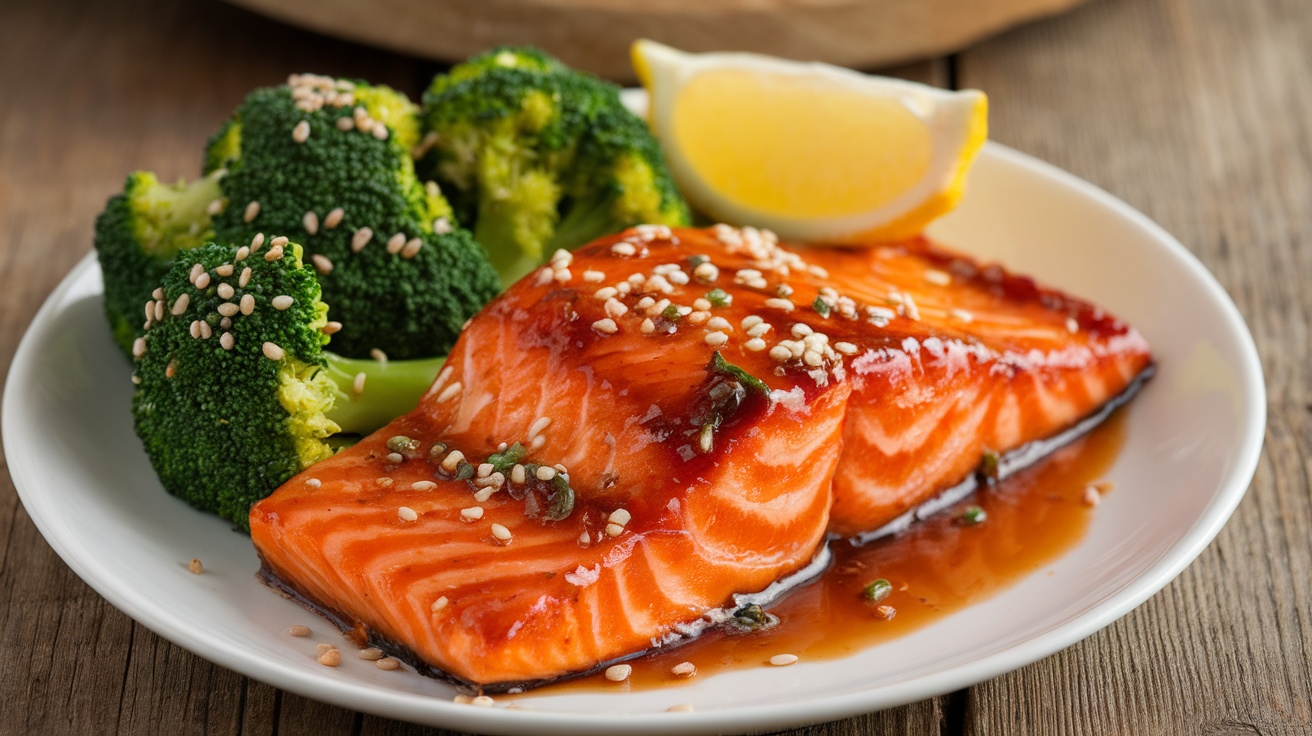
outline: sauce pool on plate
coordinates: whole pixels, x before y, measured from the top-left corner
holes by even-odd
[[[575,690],[667,687],[736,668],[770,666],[774,656],[789,653],[803,661],[841,657],[906,633],[991,596],[1025,576],[1036,573],[1082,539],[1097,505],[1088,489],[1101,482],[1125,440],[1125,420],[1123,408],[1087,434],[1050,454],[1045,460],[990,487],[979,490],[945,510],[894,535],[855,547],[842,540],[831,541],[832,563],[817,581],[800,586],[766,609],[779,618],[778,626],[749,633],[732,633],[717,628],[684,645],[659,650],[628,662],[633,669],[624,686],[610,681],[601,673],[532,690],[529,694],[547,694]],[[881,578],[892,585],[886,597],[873,602],[862,595],[867,586]],[[674,674],[674,668],[687,661],[697,668],[693,676]],[[983,510],[983,520],[972,524],[974,507]]]

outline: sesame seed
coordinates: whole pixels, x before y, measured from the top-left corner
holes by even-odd
[[[582,275],[585,282],[594,283],[598,283],[605,280],[605,274],[602,272],[594,270],[585,270]]]
[[[608,523],[605,528],[605,532],[612,537],[618,536],[624,532],[625,527],[621,525],[613,523]]]
[[[157,287],[152,293],[152,298],[155,300],[162,300],[164,297],[164,291],[162,287]]]
[[[618,318],[624,315],[628,310],[627,306],[614,297],[606,301],[604,307],[606,314],[613,318]]]
[[[460,515],[463,520],[469,522],[477,521],[483,517],[484,513],[483,507],[479,506],[472,506],[461,510]]]
[[[810,367],[820,367],[823,363],[824,359],[822,354],[813,350],[806,350],[802,357],[804,364]]]
[[[625,256],[632,256],[636,254],[636,248],[633,244],[622,241],[611,246],[611,251],[614,255]]]
[[[238,305],[230,302],[226,302],[219,305],[216,309],[223,317],[230,317],[234,316],[238,313],[239,309]]]
[[[397,513],[399,518],[404,521],[411,522],[418,520],[418,513],[412,508],[405,506],[398,507]]]
[[[716,347],[724,345],[728,341],[728,337],[725,333],[718,331],[714,331],[707,334],[704,339],[707,345]]]
[[[604,675],[607,680],[615,682],[621,682],[627,680],[630,676],[632,672],[632,666],[628,664],[617,664],[606,669]]]
[[[891,620],[896,614],[896,610],[893,606],[885,604],[878,606],[875,610],[876,615],[883,620]]]
[[[794,664],[798,661],[798,657],[793,654],[779,654],[771,657],[769,661],[772,666],[786,666]]]
[[[678,677],[690,677],[695,676],[697,670],[695,665],[689,661],[685,661],[673,666],[670,673]]]
[[[709,312],[705,311],[693,311],[688,316],[688,320],[691,325],[700,325],[706,322],[711,316]]]
[[[285,353],[283,349],[274,343],[265,341],[262,346],[262,351],[266,358],[276,361],[283,359]]]
[[[543,481],[549,481],[555,478],[558,472],[553,468],[548,466],[540,466],[536,469],[535,474],[536,478]]]
[[[703,262],[694,269],[693,275],[699,283],[708,284],[712,283],[718,279],[720,269],[710,262]]]
[[[495,701],[490,696],[484,695],[480,695],[473,698],[469,704],[480,707],[489,707],[493,705]]]
[[[331,649],[319,655],[318,662],[322,665],[329,667],[336,667],[340,665],[341,661],[340,651],[336,649]]]
[[[197,289],[203,290],[207,288],[211,281],[211,277],[206,273],[201,273],[195,280],[195,284]]]
[[[309,122],[305,120],[300,120],[294,127],[292,133],[293,140],[297,143],[303,143],[308,139],[311,132]]]
[[[649,296],[645,296],[638,301],[635,308],[642,310],[649,309],[656,303],[655,299]]]
[[[435,219],[432,224],[433,233],[437,235],[443,235],[451,233],[454,228],[452,224],[448,218],[444,216]]]
[[[538,271],[538,274],[535,280],[535,285],[542,286],[551,283],[554,277],[554,271],[549,267],[544,267]]]
[[[244,289],[249,282],[252,272],[250,267],[245,267],[241,273],[238,280],[238,286]]]
[[[214,216],[222,212],[224,205],[223,199],[219,198],[220,199],[215,199],[208,203],[206,210],[207,214]]]
[[[204,273],[204,269],[203,265],[199,263],[195,263],[189,273],[189,279],[193,284],[199,276]]]
[[[310,235],[316,235],[319,228],[319,219],[316,213],[312,211],[307,211],[303,216],[303,221],[302,219],[304,230]]]
[[[614,320],[609,318],[605,318],[593,322],[591,327],[599,332],[606,334],[613,334],[618,331],[618,327]]]
[[[163,300],[155,301],[154,308],[154,317],[156,321],[162,321],[165,311],[165,303]]]
[[[224,332],[221,336],[219,341],[222,348],[226,350],[231,350],[234,345],[234,338],[230,332]]]
[[[803,323],[797,323],[792,326],[791,333],[795,338],[803,338],[809,335],[813,334],[813,330],[807,325]]]
[[[284,250],[282,246],[275,246],[270,248],[268,252],[265,253],[264,258],[267,262],[279,260],[284,256]]]
[[[367,227],[362,227],[353,234],[351,242],[351,250],[354,252],[359,252],[369,243],[373,236],[373,232],[371,228]]]
[[[190,298],[189,294],[183,293],[175,301],[170,311],[175,316],[180,315],[185,312],[190,302]]]
[[[546,440],[544,435],[540,435],[532,439],[530,446],[530,450],[536,451],[545,445]]]
[[[1079,323],[1073,317],[1068,317],[1065,322],[1066,328],[1068,332],[1073,334],[1079,332]]]
[[[936,285],[945,286],[951,284],[951,278],[949,274],[940,270],[934,269],[927,269],[924,274],[924,279]]]
[[[147,326],[154,320],[155,302],[152,300],[145,303],[145,315]]]
[[[499,484],[494,484],[482,488],[473,494],[473,498],[476,502],[481,503],[486,502],[498,489]],[[499,480],[504,484],[504,475]],[[498,472],[496,475],[501,476]]]
[[[625,281],[623,281],[616,284],[615,288],[618,293],[622,295],[628,295],[632,290],[632,285]]]
[[[223,299],[231,299],[235,292],[234,288],[230,284],[224,283],[220,283],[217,288],[216,291],[219,297]]]
[[[534,421],[528,431],[528,437],[531,438],[540,434],[551,424],[552,420],[550,417],[543,416]]]
[[[344,116],[337,119],[336,126],[341,132],[347,132],[356,126],[352,117]]]
[[[271,246],[278,247],[283,247],[289,244],[289,238],[285,236],[275,236],[269,241]]]
[[[361,659],[367,661],[375,661],[380,660],[384,656],[382,651],[375,647],[369,647],[360,650],[357,655]]]
[[[400,252],[405,245],[407,239],[404,233],[397,232],[387,240],[385,247],[387,253],[395,255]]]
[[[321,655],[326,652],[335,650],[338,648],[335,645],[327,643],[320,643],[316,645],[316,654]]]
[[[200,336],[200,329],[199,325],[201,324],[199,320],[193,320],[189,328],[190,335],[194,338],[198,339]]]
[[[511,532],[504,526],[497,523],[493,523],[490,528],[491,534],[498,540],[504,543],[509,542],[512,538]]]
[[[431,604],[430,609],[431,612],[436,613],[446,608],[449,604],[449,599],[444,595],[439,597]]]
[[[618,508],[609,515],[608,520],[610,522],[622,526],[626,526],[631,520],[631,514],[625,508]]]
[[[1085,487],[1083,495],[1083,501],[1087,506],[1096,507],[1100,504],[1101,496],[1097,488],[1091,485]]]
[[[716,316],[709,319],[707,326],[712,329],[721,330],[727,330],[732,331],[731,325],[729,321],[723,317],[720,316]]]
[[[374,125],[371,132],[374,137],[379,140],[385,140],[389,137],[389,132],[386,126],[380,123]]]
[[[376,661],[376,667],[381,670],[385,670],[389,671],[398,669],[400,666],[400,661],[393,658],[387,657]],[[342,118],[348,120],[348,118]]]
[[[342,207],[337,207],[329,211],[325,217],[322,224],[325,229],[335,229],[344,217],[344,211]]]
[[[494,464],[484,462],[478,465],[476,472],[476,477],[481,479],[484,478],[488,478],[492,473],[494,469]]]
[[[200,339],[209,339],[212,335],[212,329],[208,323],[204,321],[200,321]]]
[[[834,344],[834,348],[836,351],[845,355],[853,355],[858,351],[858,347],[853,343],[840,341]]]
[[[414,258],[422,248],[424,242],[418,237],[410,239],[406,242],[400,253],[401,258],[408,260]]]
[[[769,352],[770,357],[777,362],[785,362],[792,358],[792,352],[789,348],[780,344],[771,348]]]
[[[225,263],[215,269],[215,273],[219,276],[224,277],[230,277],[234,271],[233,265]]]
[[[311,629],[306,626],[297,624],[289,627],[286,632],[289,635],[295,637],[308,637],[311,633]]]
[[[973,321],[973,314],[967,310],[957,308],[950,310],[949,315],[952,318],[965,323],[969,323]]]
[[[751,337],[756,338],[762,337],[770,331],[771,325],[767,323],[759,323],[747,330],[747,334]]]
[[[292,297],[285,295],[280,295],[274,297],[271,301],[271,305],[276,309],[280,311],[284,311],[292,306],[294,302]]]
[[[196,558],[192,558],[188,564],[188,569],[192,574],[199,575],[203,573],[203,566],[200,560]]]
[[[363,392],[365,387],[366,377],[367,377],[365,372],[358,372],[354,377],[352,386],[353,394],[357,396],[361,395]]]
[[[260,211],[260,203],[257,201],[251,201],[246,207],[243,214],[243,220],[246,224],[252,222],[258,215]]]
[[[313,489],[317,489],[321,487],[322,483],[320,479],[316,478],[310,478],[305,481],[306,486]]]
[[[673,284],[681,286],[689,283],[689,278],[687,274],[680,270],[681,271],[672,271],[667,276],[668,281]]]
[[[240,310],[243,315],[249,315],[253,313],[255,306],[255,301],[253,295],[249,294],[242,295],[240,302]]]
[[[312,254],[311,259],[317,271],[321,274],[327,274],[331,273],[334,267],[332,261],[326,257],[320,254]]]
[[[571,280],[572,274],[569,268],[560,268],[554,272],[553,276],[556,281],[562,283],[566,283]]]
[[[764,305],[767,307],[779,309],[789,313],[794,310],[795,306],[789,299],[783,298],[770,298],[765,300]]]
[[[444,402],[452,398],[461,392],[463,387],[461,382],[454,382],[443,389],[437,397],[437,401],[440,403]]]
[[[328,321],[321,329],[322,332],[327,335],[334,335],[342,329],[342,323],[335,321]]]
[[[524,484],[526,480],[526,468],[521,464],[516,464],[511,471],[511,481],[517,484]]]
[[[432,491],[437,485],[435,482],[426,480],[412,482],[411,486],[412,490],[419,491]]]
[[[445,458],[440,465],[447,471],[454,471],[459,463],[465,459],[463,452],[456,450],[452,450]]]
[[[645,318],[640,326],[640,331],[644,334],[652,334],[655,330],[655,326],[653,321],[649,318]]]
[[[397,452],[392,452],[385,456],[385,460],[390,463],[395,464],[401,464],[404,460],[404,456]]]
[[[753,338],[747,341],[744,346],[748,350],[754,352],[759,352],[765,349],[767,344],[763,339],[758,337],[759,338]]]

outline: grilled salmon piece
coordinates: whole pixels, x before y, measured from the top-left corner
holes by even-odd
[[[808,565],[828,532],[854,534],[875,529],[969,475],[988,451],[1005,452],[1063,430],[1122,391],[1151,363],[1147,346],[1137,333],[1091,306],[919,241],[861,252],[795,251],[752,229],[678,230],[642,226],[557,258],[507,291],[468,324],[442,372],[415,412],[290,482],[251,511],[252,536],[270,575],[377,640],[401,645],[428,667],[491,691],[583,672],[689,632],[706,613]],[[535,466],[568,470],[569,509],[559,479],[533,480]],[[389,439],[413,456],[399,463],[387,459]]]

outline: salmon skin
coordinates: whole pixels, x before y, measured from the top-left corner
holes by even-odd
[[[252,509],[250,530],[268,576],[376,642],[396,647],[430,672],[491,692],[568,677],[688,637],[726,614],[740,598],[808,567],[829,535],[855,535],[879,528],[974,473],[981,460],[1061,433],[1121,393],[1152,365],[1147,344],[1135,330],[1088,304],[918,240],[859,252],[793,249],[754,229],[678,230],[644,225],[558,257],[496,299],[467,325],[439,377],[414,412],[295,478]]]

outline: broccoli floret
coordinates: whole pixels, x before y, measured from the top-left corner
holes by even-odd
[[[442,359],[384,362],[345,360],[324,350],[333,329],[315,272],[301,263],[302,247],[276,239],[255,252],[211,243],[179,254],[161,283],[162,320],[154,320],[133,346],[137,359],[133,408],[136,430],[165,489],[196,507],[216,513],[245,530],[250,506],[305,468],[333,454],[333,441],[346,433],[370,431],[414,407],[441,367]]]
[[[420,183],[409,151],[418,143],[419,129],[415,106],[402,94],[388,88],[310,75],[293,75],[288,85],[252,91],[223,130],[212,138],[206,164],[228,170],[221,183],[228,206],[213,219],[217,241],[243,243],[260,233],[290,233],[303,243],[307,261],[317,268],[324,295],[343,327],[333,346],[344,355],[363,359],[376,347],[394,359],[442,355],[450,348],[465,321],[499,290],[496,275],[471,234],[455,226],[452,210],[435,183]]]
[[[194,248],[214,236],[209,210],[221,204],[220,179],[223,173],[217,172],[190,183],[161,184],[151,172],[137,172],[128,176],[122,193],[111,198],[95,223],[94,242],[104,280],[104,304],[114,341],[128,354],[134,339],[141,334],[143,321],[148,318],[144,308],[153,308],[152,291],[157,287],[178,252]]]
[[[553,57],[538,49],[531,47],[499,46],[471,57],[462,63],[454,67],[446,74],[435,77],[426,92],[431,95],[439,93],[451,84],[480,75],[489,69],[500,68],[515,68],[529,71],[544,72],[560,72],[569,71],[569,67]]]
[[[507,286],[537,266],[557,247],[572,248],[629,226],[644,223],[686,225],[689,219],[687,207],[664,163],[662,152],[643,122],[622,107],[618,87],[567,67],[535,50],[502,49],[476,58],[435,79],[424,95],[422,121],[426,135],[419,159],[420,173],[438,180],[449,194],[458,220],[470,224]],[[528,60],[508,66],[494,63],[502,57]]]

